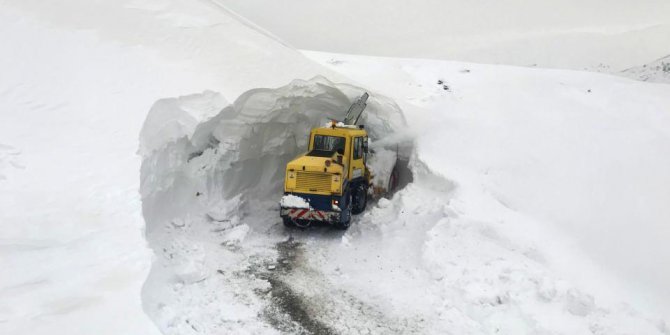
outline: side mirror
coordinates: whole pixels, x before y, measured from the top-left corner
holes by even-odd
[[[366,136],[363,141],[363,151],[366,153],[368,153],[369,150],[368,145],[368,139]]]

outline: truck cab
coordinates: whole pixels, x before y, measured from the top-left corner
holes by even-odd
[[[284,187],[284,195],[280,203],[281,207],[280,214],[285,225],[307,226],[315,220],[331,224],[340,229],[345,229],[349,227],[351,215],[361,213],[366,207],[368,190],[372,176],[366,165],[368,150],[368,135],[363,126],[347,125],[333,121],[329,126],[312,129],[310,133],[308,151],[287,164]]]

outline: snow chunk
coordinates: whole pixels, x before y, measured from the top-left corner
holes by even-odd
[[[225,238],[226,244],[236,244],[242,242],[246,237],[250,231],[250,227],[246,224],[242,224],[233,228],[228,232],[226,233]]]
[[[283,196],[280,201],[280,206],[283,208],[298,208],[309,209],[311,208],[308,201],[305,199],[295,195],[289,194]]]
[[[181,137],[191,137],[198,124],[211,117],[220,111],[230,103],[220,94],[212,91],[206,91],[200,94],[196,94],[174,98],[162,99],[156,102],[151,108],[143,125],[140,137],[140,154],[145,155],[154,150],[158,149],[167,143],[172,142]]]
[[[213,201],[212,203],[208,204],[208,210],[205,214],[212,220],[220,222],[229,222],[234,223],[235,219],[239,220],[240,214],[240,210],[246,206],[246,202],[242,198],[241,194],[227,200],[219,199]]]
[[[189,241],[177,239],[172,246],[174,250],[178,250],[182,252],[177,254],[174,260],[175,264],[175,274],[179,281],[182,283],[188,284],[200,281],[206,278],[205,265],[206,253],[202,245]]]
[[[594,299],[591,295],[585,294],[575,289],[569,289],[566,295],[566,307],[569,312],[574,315],[579,316],[585,316],[591,313],[595,307]]]
[[[543,301],[548,302],[552,301],[557,295],[557,290],[554,283],[548,278],[542,278],[538,284],[537,291],[538,295]]]
[[[380,198],[377,204],[379,208],[387,208],[392,205],[391,201],[388,199],[384,198]]]
[[[356,125],[347,125],[340,121],[339,121],[335,123],[335,127],[342,128],[358,129],[359,127]],[[332,122],[333,121],[329,121],[322,127],[325,128],[331,128],[333,127]]]

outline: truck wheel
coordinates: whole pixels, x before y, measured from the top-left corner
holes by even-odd
[[[352,206],[352,214],[360,214],[365,210],[367,202],[367,187],[361,183],[355,190],[353,197]]]
[[[387,194],[392,194],[396,189],[398,185],[399,179],[399,172],[397,166],[394,166],[394,167],[390,176],[388,185],[387,190]]]
[[[286,217],[282,219],[285,227],[295,227],[304,229],[305,228],[309,227],[311,223],[309,220],[299,219],[294,219],[287,217]]]
[[[334,226],[338,229],[343,230],[345,230],[349,228],[351,222],[352,208],[352,197],[350,192],[349,191],[347,198],[347,207],[344,211],[343,209],[341,216],[340,221],[335,222]],[[346,217],[345,221],[342,217]]]

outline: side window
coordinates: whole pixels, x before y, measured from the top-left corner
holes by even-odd
[[[361,137],[355,137],[353,143],[353,159],[356,160],[361,159],[363,155],[363,150],[362,146],[363,138]]]

